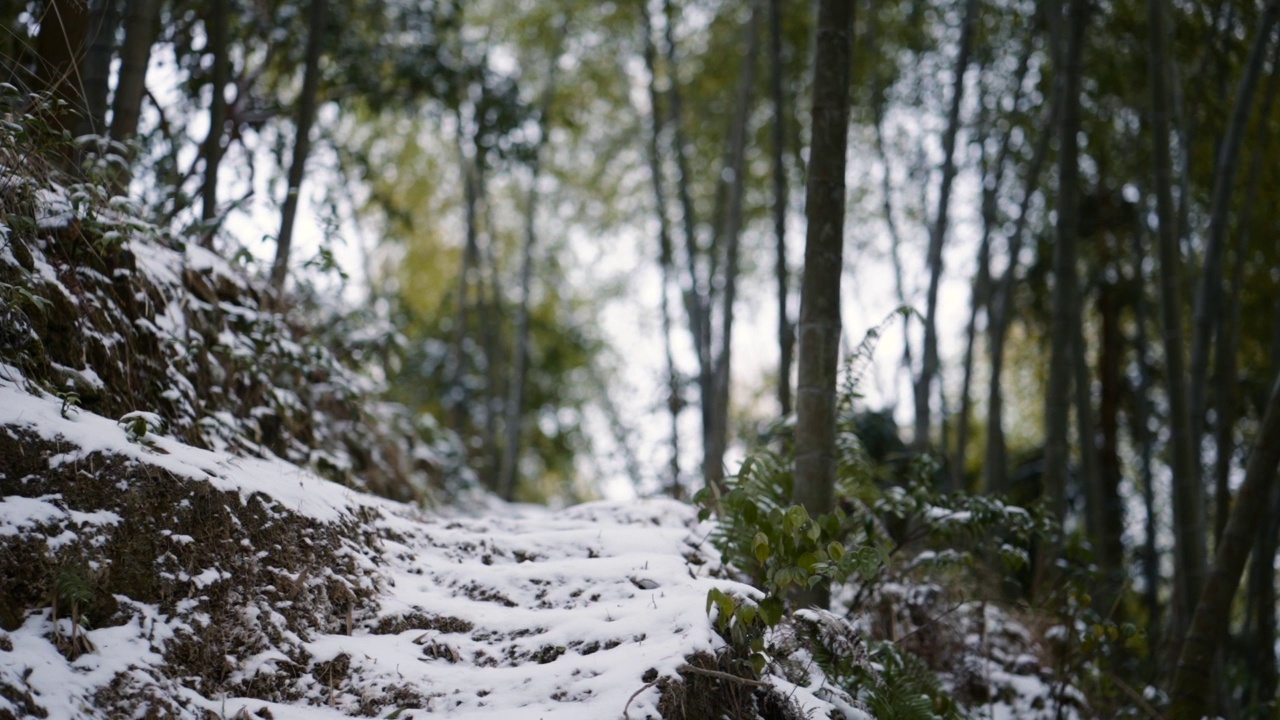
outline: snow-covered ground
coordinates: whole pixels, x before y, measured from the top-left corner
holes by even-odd
[[[355,558],[361,574],[344,580],[369,585],[370,599],[325,626],[305,628],[248,597],[235,611],[261,626],[276,625],[276,643],[246,642],[244,654],[227,654],[223,688],[276,688],[258,695],[289,698],[283,703],[225,692],[202,692],[167,669],[176,642],[213,631],[204,601],[215,586],[238,581],[225,566],[189,567],[169,580],[179,597],[151,604],[121,595],[112,625],[84,629],[87,652],[68,652],[66,606],[55,621],[53,605],[27,610],[19,628],[0,634],[0,715],[76,718],[111,717],[152,707],[184,717],[270,717],[278,720],[373,715],[378,717],[557,718],[659,718],[660,678],[674,678],[693,653],[714,652],[723,645],[705,611],[707,592],[712,586],[750,596],[757,590],[712,576],[720,563],[691,507],[665,500],[586,504],[556,513],[533,507],[490,504],[482,518],[435,514],[348,490],[283,461],[247,458],[201,450],[155,434],[138,437],[124,424],[83,411],[64,414],[57,398],[33,395],[0,378],[0,434],[57,442],[61,451],[44,460],[50,468],[91,468],[108,456],[164,472],[170,482],[204,484],[266,507],[281,518],[340,529],[345,537],[371,537],[366,549],[352,543],[339,550]],[[11,476],[7,462],[0,466],[0,540],[35,539],[51,556],[76,545],[105,547],[133,520],[109,509],[81,508],[62,494],[22,493],[40,479]],[[175,547],[202,541],[165,528],[160,530]],[[238,540],[248,554],[272,553],[246,533]],[[824,704],[802,691],[794,696],[826,716]],[[147,700],[151,695],[167,698],[164,706]],[[0,377],[12,377],[13,368],[0,368]],[[113,685],[128,692],[105,693]]]

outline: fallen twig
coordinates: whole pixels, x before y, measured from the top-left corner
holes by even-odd
[[[624,720],[630,720],[629,712],[629,708],[634,699],[639,696],[643,692],[657,684],[660,678],[647,683],[630,696],[624,708]]]
[[[685,664],[677,668],[678,672],[701,674],[720,679],[735,682],[753,687],[766,688],[770,688],[773,686],[768,683],[748,678],[744,678],[721,671],[713,670]]]

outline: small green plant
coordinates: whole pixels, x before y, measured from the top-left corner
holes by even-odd
[[[57,622],[60,607],[65,607],[70,614],[71,626],[71,636],[66,641],[66,650],[73,659],[83,654],[94,650],[94,646],[82,632],[82,625],[86,622],[82,611],[95,600],[95,594],[91,584],[88,570],[82,563],[73,562],[62,565],[55,579],[52,607],[51,611],[55,635],[59,632]]]
[[[65,391],[61,391],[55,394],[61,402],[60,413],[64,419],[69,419],[71,415],[79,410],[81,403],[81,398],[70,384]]]
[[[163,419],[155,413],[144,411],[134,411],[124,415],[118,420],[118,424],[124,428],[129,440],[133,442],[149,443],[148,434],[163,429]]]

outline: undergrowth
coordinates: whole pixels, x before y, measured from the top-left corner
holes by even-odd
[[[41,117],[42,100],[7,87],[0,91],[0,376],[64,399],[64,413],[82,409],[117,419],[148,413],[161,421],[166,432],[196,447],[260,456],[271,454],[313,469],[329,479],[403,500],[438,499],[473,485],[459,440],[428,417],[414,417],[405,407],[381,400],[384,385],[371,370],[399,339],[389,325],[364,310],[348,310],[303,280],[286,299],[273,298],[260,267],[228,238],[217,238],[219,252],[202,228],[174,228],[153,211],[111,190],[122,150],[89,137],[76,142],[51,130]],[[86,158],[79,173],[69,175],[55,159],[70,153]]]
[[[712,590],[706,604],[728,646],[723,664],[745,677],[781,676],[831,703],[846,718],[961,718],[998,703],[1018,717],[1088,716],[1080,687],[1090,684],[1119,646],[1136,640],[1133,626],[1118,625],[1103,612],[1085,609],[1091,573],[1087,557],[1067,558],[1059,566],[1066,575],[1060,595],[1034,607],[1020,593],[1029,585],[1041,547],[1060,544],[1058,530],[1038,507],[1022,508],[993,497],[939,491],[939,465],[928,455],[868,453],[867,444],[885,441],[866,432],[884,424],[858,410],[858,379],[874,345],[874,331],[846,366],[839,399],[835,509],[817,518],[791,502],[794,484],[789,428],[782,424],[772,430],[773,444],[754,450],[722,494],[708,488],[699,495],[703,516],[718,519],[713,537],[726,562],[764,594],[757,598]],[[802,608],[801,589],[829,587],[832,610]]]

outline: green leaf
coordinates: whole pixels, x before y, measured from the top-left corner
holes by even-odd
[[[799,557],[796,562],[799,567],[803,569],[806,574],[810,574],[821,559],[816,552],[806,552]]]
[[[37,296],[25,288],[21,287],[14,287],[22,298],[34,306],[42,313],[46,311],[52,307],[52,303],[44,297]]]
[[[709,614],[713,606],[717,604],[719,597],[723,596],[723,592],[716,588],[713,588],[708,591],[705,611]]]
[[[827,550],[828,554],[833,561],[838,562],[845,556],[845,550],[843,544],[837,541],[833,541],[828,545]]]
[[[824,531],[828,537],[838,537],[840,534],[840,519],[834,514],[828,514],[821,517],[820,523]]]
[[[727,624],[734,615],[736,608],[736,603],[732,597],[724,593],[719,593],[716,603],[718,611],[718,616],[717,621],[723,624]]]
[[[776,626],[782,619],[784,608],[784,604],[780,597],[771,595],[760,602],[758,606],[760,617],[765,624],[770,627]]]
[[[784,527],[788,535],[795,534],[810,517],[803,506],[793,505],[787,509]]]
[[[772,527],[779,527],[783,526],[784,520],[784,516],[781,510],[776,507],[769,512],[768,519],[768,524]]]
[[[763,532],[757,532],[753,538],[752,543],[752,550],[758,562],[762,565],[768,560],[771,554],[768,537]]]
[[[804,586],[810,574],[803,568],[795,566],[784,569],[787,574],[788,584],[792,584],[800,586]]]

